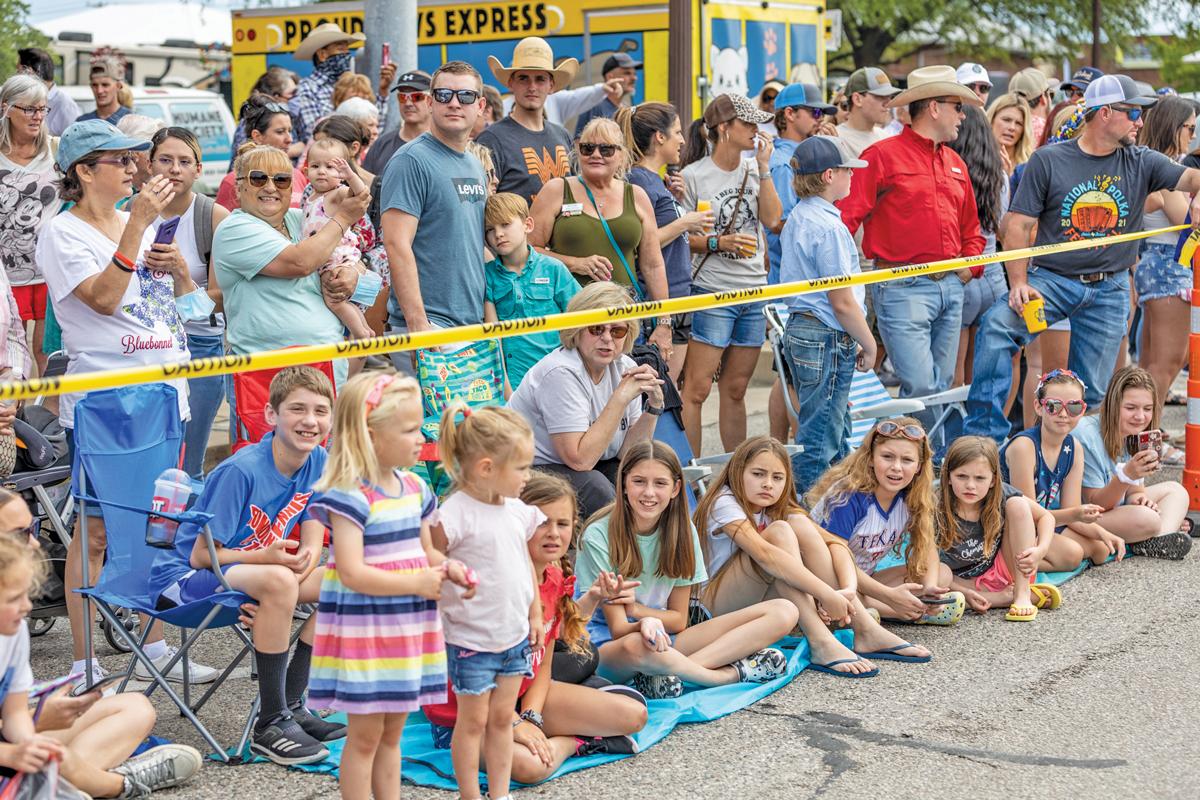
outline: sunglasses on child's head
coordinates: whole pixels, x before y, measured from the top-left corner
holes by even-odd
[[[273,182],[276,187],[282,189],[291,185],[293,178],[292,173],[280,173],[273,175],[269,175],[263,171],[253,170],[243,177],[253,188],[261,188],[265,186],[269,180]]]
[[[1048,415],[1055,416],[1059,414],[1065,409],[1067,413],[1070,417],[1079,417],[1087,410],[1087,404],[1081,400],[1069,400],[1065,401],[1055,398],[1046,398],[1039,401],[1040,406]]]
[[[876,427],[876,432],[880,435],[889,438],[904,438],[914,442],[923,440],[927,434],[922,427],[918,425],[912,424],[901,425],[891,421],[885,421],[879,423]]]
[[[624,339],[627,335],[629,331],[629,326],[625,324],[610,324],[608,325],[595,325],[589,326],[585,329],[593,336],[599,338],[603,336],[607,330],[614,340]]]

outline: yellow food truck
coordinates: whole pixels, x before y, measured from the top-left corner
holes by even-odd
[[[668,40],[671,21],[667,4],[659,0],[529,0],[445,2],[441,0],[419,0],[417,66],[430,72],[445,61],[459,59],[479,66],[487,82],[496,84],[486,65],[489,54],[508,64],[517,40],[533,34],[547,38],[558,58],[575,57],[581,64],[574,86],[601,81],[600,66],[613,52],[624,51],[645,64],[634,101],[667,100],[672,56]],[[824,0],[691,0],[693,99],[697,112],[710,97],[728,91],[754,96],[768,79],[824,83],[826,38]],[[279,65],[306,75],[312,66],[290,56],[306,34],[319,24],[332,21],[349,32],[363,32],[363,3],[338,2],[286,8],[249,9],[233,11],[232,72],[234,106],[238,108],[259,76],[271,65]],[[393,51],[392,60],[411,63]]]

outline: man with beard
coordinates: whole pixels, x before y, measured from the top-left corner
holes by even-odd
[[[430,94],[430,76],[422,70],[414,70],[401,75],[392,91],[396,92],[402,123],[399,127],[381,135],[372,145],[362,164],[363,169],[373,174],[382,174],[388,162],[398,149],[421,134],[429,130],[432,113],[432,100]]]
[[[1200,170],[1183,167],[1158,151],[1134,144],[1146,110],[1157,98],[1141,95],[1134,81],[1126,75],[1104,75],[1090,82],[1083,98],[1086,126],[1077,138],[1034,151],[999,233],[1005,250],[1103,237],[1141,230],[1147,194],[1168,188],[1193,194],[1200,192]],[[1003,440],[1010,430],[1002,408],[1012,380],[1012,355],[1032,338],[1021,315],[1027,303],[1041,298],[1048,325],[1069,317],[1072,330],[1069,367],[1085,383],[1085,402],[1097,409],[1113,372],[1129,314],[1130,267],[1138,260],[1138,241],[1094,248],[1006,262],[1010,289],[1007,302],[1000,300],[985,314],[976,338],[974,376],[968,401],[967,432]],[[1200,198],[1193,198],[1191,209],[1193,224],[1200,223]]]
[[[344,33],[336,23],[323,23],[312,30],[302,41],[292,55],[298,60],[312,59],[313,72],[300,81],[288,106],[295,123],[293,139],[300,142],[307,142],[311,137],[313,129],[320,119],[333,113],[332,95],[334,86],[340,76],[351,69],[352,59],[349,49],[351,44],[365,42],[366,36],[360,33]],[[379,128],[385,129],[387,108],[386,95],[397,68],[395,64],[385,64],[380,69],[378,95],[376,101],[379,111]]]
[[[489,65],[496,79],[513,93],[513,106],[509,116],[489,126],[475,141],[491,150],[498,182],[497,192],[510,192],[520,196],[532,205],[533,199],[547,181],[570,174],[569,156],[572,149],[572,140],[565,128],[546,119],[544,112],[547,97],[553,92],[569,85],[579,64],[574,58],[565,59],[556,69],[552,50],[544,38],[528,37],[519,42],[514,50],[511,67],[505,68],[495,56],[488,56]]]

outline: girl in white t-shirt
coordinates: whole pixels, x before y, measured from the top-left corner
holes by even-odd
[[[577,589],[590,586],[601,572],[611,572],[641,584],[596,611],[589,625],[589,634],[599,649],[601,674],[612,681],[629,682],[649,698],[678,697],[682,692],[682,681],[710,688],[742,681],[761,683],[777,678],[787,669],[783,653],[769,645],[791,631],[797,620],[797,609],[785,599],[766,600],[689,627],[689,603],[694,587],[708,579],[698,538],[688,516],[680,461],[671,447],[653,440],[630,445],[619,465],[614,503],[599,512],[588,522],[576,560]]]
[[[883,617],[922,623],[948,625],[958,621],[966,607],[962,592],[950,592],[951,570],[939,561],[934,529],[935,503],[932,489],[934,477],[933,454],[925,432],[919,421],[908,416],[879,422],[852,454],[826,472],[807,496],[815,522],[848,542],[858,568],[859,592],[869,606],[877,609]],[[879,567],[889,554],[898,554],[906,536],[908,541],[903,553],[903,565]]]
[[[782,443],[770,436],[761,436],[748,440],[735,451],[698,506],[695,515],[697,529],[705,531],[704,546],[709,577],[703,597],[708,608],[718,615],[770,597],[783,597],[797,606],[800,626],[809,643],[813,669],[840,677],[863,679],[879,673],[865,657],[919,663],[930,661],[930,651],[905,641],[882,628],[863,606],[857,594],[858,579],[853,556],[846,541],[817,527],[797,503],[791,461]],[[837,640],[827,626],[832,623],[853,628],[854,651]]]
[[[478,800],[481,796],[478,776],[481,750],[486,763],[488,784],[496,800],[508,797],[513,751],[512,715],[523,678],[533,678],[532,653],[542,648],[545,633],[537,580],[526,545],[546,515],[518,499],[530,475],[533,456],[533,433],[519,413],[499,406],[471,410],[462,401],[452,404],[441,417],[439,449],[443,464],[456,488],[440,510],[440,524],[432,528],[434,545],[450,559],[461,561],[478,572],[478,585],[466,591],[444,584],[439,608],[444,625],[449,678],[457,699],[458,710],[451,742],[451,756],[461,799]]]
[[[29,634],[25,618],[31,608],[30,595],[45,576],[45,564],[30,547],[8,535],[0,535],[0,722],[4,732],[0,744],[0,767],[6,774],[40,772],[51,759],[59,761],[60,774],[75,787],[94,797],[138,796],[185,782],[201,768],[201,753],[186,745],[171,744],[154,747],[133,758],[128,757],[154,727],[155,713],[147,698],[134,692],[101,698],[99,690],[70,699],[63,688],[45,700],[36,722],[29,705],[33,676],[29,661]]]

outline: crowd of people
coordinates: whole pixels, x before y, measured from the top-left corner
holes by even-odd
[[[147,579],[160,610],[207,598],[229,586],[247,595],[261,706],[250,749],[277,764],[315,763],[343,736],[340,784],[347,799],[399,793],[399,741],[408,713],[423,707],[437,746],[450,749],[461,797],[478,800],[480,768],[498,798],[512,780],[537,783],[574,755],[634,752],[650,699],[679,697],[684,683],[704,687],[776,679],[787,667],[776,641],[797,629],[807,638],[815,671],[857,680],[879,675],[877,661],[926,663],[933,655],[881,623],[956,624],[968,609],[1026,623],[1062,603],[1062,591],[1036,576],[1133,554],[1179,560],[1191,547],[1187,492],[1178,482],[1145,480],[1183,455],[1159,429],[1162,408],[1184,363],[1192,274],[1175,260],[1176,232],[1145,240],[795,296],[787,301],[782,367],[768,411],[774,436],[747,437],[746,391],[767,338],[763,302],[503,339],[503,406],[451,405],[438,424],[439,457],[455,488],[442,498],[415,472],[427,419],[412,353],[284,369],[270,383],[265,436],[206,471],[205,457],[220,404],[229,403],[231,436],[247,427],[232,381],[209,377],[173,380],[185,429],[185,470],[204,485],[194,507],[213,515],[216,561],[196,528],[185,525]],[[97,111],[68,121],[47,53],[22,50],[22,71],[0,85],[0,253],[5,269],[0,376],[12,380],[41,374],[52,351],[65,351],[68,373],[155,364],[602,308],[1164,228],[1200,218],[1196,103],[1167,92],[1147,96],[1132,79],[1085,66],[1055,90],[1039,69],[1020,70],[998,97],[981,65],[918,67],[898,87],[881,67],[857,69],[831,104],[817,85],[768,83],[758,98],[720,94],[692,121],[664,102],[631,103],[642,64],[623,52],[604,62],[602,83],[569,90],[578,65],[533,36],[488,66],[505,100],[465,61],[371,79],[352,73],[349,48],[364,38],[325,23],[309,33],[295,55],[314,64],[304,80],[272,66],[240,109],[237,153],[214,201],[195,189],[203,154],[195,133],[133,114],[121,103],[124,69],[107,57],[91,68]],[[0,655],[8,671],[0,768],[31,772],[57,757],[67,778],[94,797],[137,796],[186,781],[201,767],[199,753],[181,744],[131,754],[154,723],[153,709],[137,695],[53,697],[36,723],[28,714],[28,594],[44,567],[20,536],[0,539]],[[963,432],[933,443],[926,414],[878,421],[856,449],[847,445],[853,376],[875,370],[913,399],[970,384]],[[719,395],[718,438],[730,456],[692,510],[679,451],[655,438],[664,416],[676,414],[686,448],[699,455],[705,403],[715,382]],[[87,654],[81,585],[104,568],[105,520],[89,507],[87,550],[73,537],[65,568],[76,672],[105,673]],[[0,516],[20,535],[30,514],[18,497],[0,493]],[[51,399],[73,455],[76,394]],[[176,660],[158,625],[144,651],[160,669]],[[290,645],[296,605],[318,606]],[[384,134],[389,92],[396,92],[401,122]],[[0,407],[0,439],[11,439],[16,407]],[[213,682],[218,670],[192,662],[190,682]],[[345,711],[345,725],[313,712]]]

